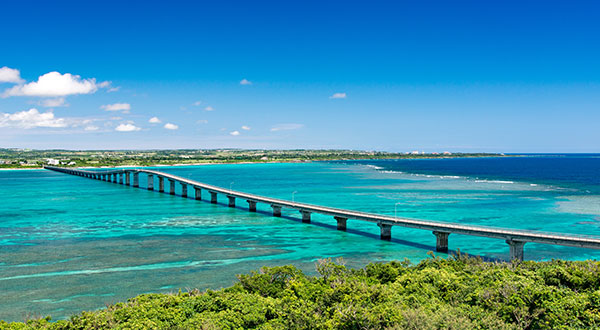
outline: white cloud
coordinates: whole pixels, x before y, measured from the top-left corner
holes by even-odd
[[[202,103],[202,101],[197,101],[192,104],[195,106],[200,106]]]
[[[95,126],[87,126],[83,129],[86,131],[95,131],[99,129],[99,127]]]
[[[4,113],[0,113],[0,127],[11,127],[29,129],[39,127],[45,127],[58,128],[67,126],[67,122],[62,118],[55,118],[54,114],[50,111],[41,114],[37,109],[33,108],[26,111],[17,112],[13,114]]]
[[[128,124],[121,124],[116,127],[115,130],[121,132],[125,132],[138,131],[142,129],[130,123],[126,123]]]
[[[131,105],[127,103],[117,103],[113,104],[103,105],[99,108],[106,110],[107,111],[122,111],[126,113],[131,109]]]
[[[302,124],[293,123],[290,123],[286,124],[278,124],[273,126],[270,130],[273,131],[292,130],[303,128],[305,126]]]
[[[241,85],[252,85],[252,82],[244,78],[244,80],[243,78],[240,82]]]
[[[176,130],[180,127],[178,125],[170,123],[166,123],[164,126],[165,129],[172,130]]]
[[[94,78],[88,79],[81,79],[80,76],[67,73],[63,75],[58,72],[49,72],[39,77],[37,82],[32,82],[27,84],[15,86],[4,91],[3,97],[16,96],[58,97],[76,94],[88,94],[96,92],[99,86],[96,82]]]
[[[245,126],[245,125],[241,127],[241,129],[245,130],[249,130],[252,129],[248,126]]]
[[[121,87],[119,86],[115,87],[111,87],[107,89],[107,91],[108,93],[115,92],[119,91]]]
[[[208,106],[203,110],[208,111],[214,111],[215,110],[212,106]]]
[[[162,123],[161,122],[161,120],[157,117],[154,117],[150,118],[148,122],[154,124]]]
[[[235,136],[239,136],[240,134],[240,132],[238,131],[233,131],[229,133],[230,135]]]
[[[0,83],[15,83],[19,84],[24,82],[24,81],[20,76],[20,71],[16,69],[9,68],[5,66],[1,68],[0,69]]]
[[[347,97],[346,93],[335,93],[328,98],[332,99],[345,99]]]
[[[59,98],[47,99],[43,100],[39,103],[43,106],[46,107],[56,107],[67,106],[69,105],[65,103],[65,98],[63,97],[57,97]]]
[[[195,123],[200,124],[206,124],[209,122],[206,120],[199,120]]]

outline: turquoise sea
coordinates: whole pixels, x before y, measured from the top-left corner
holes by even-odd
[[[84,310],[94,310],[145,292],[171,292],[188,288],[213,289],[231,285],[236,281],[235,275],[267,266],[294,264],[312,275],[316,260],[323,258],[342,258],[349,267],[361,267],[370,262],[409,258],[416,263],[434,249],[435,239],[431,232],[394,227],[391,241],[379,241],[379,228],[374,224],[348,220],[348,232],[335,231],[336,221],[330,217],[313,215],[313,224],[303,224],[297,211],[285,210],[282,218],[271,217],[269,206],[259,204],[257,213],[248,213],[245,201],[238,201],[235,209],[226,207],[223,195],[218,205],[209,204],[207,194],[202,201],[42,170],[0,171],[0,320],[21,321],[28,317],[51,315],[56,320]],[[255,164],[158,167],[161,171],[236,190],[303,202],[399,216],[482,225],[600,236],[600,159],[598,155],[532,155],[518,158],[325,162],[282,164]],[[449,248],[499,261],[508,259],[508,245],[500,240],[454,235],[449,238]],[[600,258],[600,251],[527,243],[524,258],[536,260]]]

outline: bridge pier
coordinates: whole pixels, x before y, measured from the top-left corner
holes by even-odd
[[[125,185],[129,186],[130,184],[130,173],[128,172],[126,172],[124,173],[125,177]]]
[[[159,192],[163,192],[164,194],[164,177],[160,176],[158,178],[159,188]]]
[[[347,225],[347,218],[335,216],[334,218],[337,222],[337,230],[344,231],[346,231]]]
[[[231,207],[235,207],[235,198],[236,197],[227,195],[228,201],[228,206]]]
[[[436,237],[436,251],[438,252],[442,252],[447,253],[448,251],[448,237],[450,233],[446,232],[443,232],[433,231],[433,233]]]
[[[171,179],[169,179],[170,191],[168,192],[172,195],[175,195],[175,181]]]
[[[182,182],[180,182],[182,191],[182,197],[187,198],[188,193],[187,184],[186,184]]]
[[[135,172],[134,174],[133,172],[133,187],[139,187],[139,172]]]
[[[257,203],[256,201],[248,200],[247,201],[247,202],[249,206],[249,211],[252,212],[256,212],[257,208],[256,207]]]
[[[210,191],[211,198],[211,202],[212,204],[216,204],[217,202],[217,192]]]
[[[149,190],[153,190],[154,188],[153,189],[154,183],[154,176],[152,174],[148,174],[148,182],[147,189]]]
[[[282,208],[281,206],[271,205],[271,206],[273,210],[273,216],[277,217],[281,217],[282,213]]]
[[[121,173],[119,175],[119,184],[123,185],[124,183],[124,175],[125,174]]]
[[[199,187],[194,187],[195,193],[195,198],[196,200],[200,200],[202,199],[201,196],[201,188]]]
[[[305,223],[310,223],[311,221],[311,212],[301,210],[300,212],[302,215],[302,222]]]
[[[510,260],[512,260],[523,261],[524,257],[524,244],[527,242],[522,241],[518,241],[510,239],[506,240],[506,242],[509,246],[510,250]]]
[[[380,222],[378,225],[380,228],[380,239],[385,240],[391,240],[391,232],[392,226],[388,224],[385,224]]]

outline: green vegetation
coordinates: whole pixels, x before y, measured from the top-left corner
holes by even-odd
[[[393,153],[373,151],[335,150],[242,150],[236,149],[202,150],[189,149],[183,150],[115,150],[83,151],[57,150],[0,149],[0,168],[25,168],[40,167],[48,164],[65,167],[136,166],[213,163],[269,162],[296,162],[328,160],[375,159],[426,158],[473,157],[500,156],[500,154],[470,153],[431,153],[427,154],[399,153]]]
[[[239,281],[234,286],[216,291],[200,292],[196,290],[171,294],[145,294],[95,312],[84,312],[65,321],[51,322],[47,319],[31,320],[24,323],[0,323],[0,328],[17,329],[244,329],[252,328],[269,329],[581,329],[600,328],[600,261],[570,261],[493,263],[458,255],[448,259],[434,257],[413,265],[407,262],[373,263],[362,269],[349,269],[338,263],[323,260],[317,264],[318,277],[306,276],[294,266],[266,268],[248,275],[239,275]]]

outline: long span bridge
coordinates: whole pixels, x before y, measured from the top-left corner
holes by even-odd
[[[169,183],[168,193],[175,195],[176,184],[180,185],[182,189],[181,197],[188,198],[188,187],[194,188],[194,197],[197,201],[202,199],[202,190],[206,190],[210,194],[210,203],[217,203],[217,198],[219,194],[227,196],[229,207],[235,207],[236,199],[246,200],[250,212],[256,212],[256,203],[262,203],[270,205],[273,211],[273,216],[280,217],[283,208],[299,210],[303,223],[310,223],[312,213],[332,216],[337,222],[337,229],[345,232],[348,219],[365,221],[375,223],[380,227],[380,238],[386,240],[391,239],[391,227],[399,226],[432,231],[436,238],[436,251],[441,252],[448,252],[448,238],[451,233],[492,238],[505,240],[509,247],[510,259],[523,260],[525,243],[529,242],[594,249],[600,249],[600,237],[581,235],[568,235],[562,234],[469,225],[445,222],[412,219],[329,207],[284,200],[236,191],[219,187],[158,171],[145,169],[114,169],[99,171],[92,171],[77,169],[45,166],[46,169],[93,179],[137,187],[139,188],[139,180],[142,173],[147,176],[147,190],[155,190],[155,176],[158,180],[158,192],[165,192],[165,181]]]

